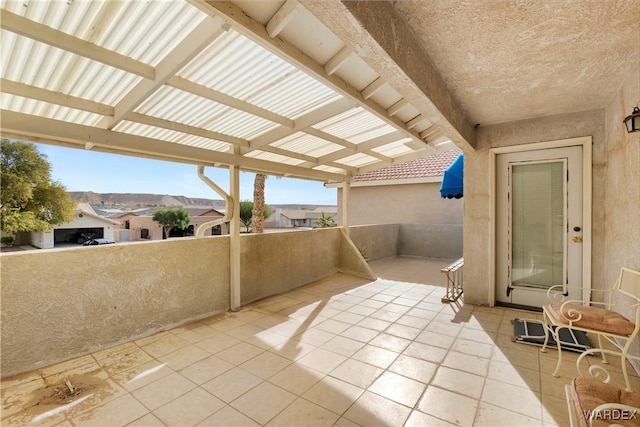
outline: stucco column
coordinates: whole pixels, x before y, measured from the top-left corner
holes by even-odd
[[[238,166],[230,166],[230,188],[231,202],[233,205],[233,215],[230,220],[230,309],[237,312],[241,306],[240,266],[240,218],[239,214],[240,210],[239,202],[240,198],[240,178]]]
[[[350,185],[350,182],[347,181],[342,184],[342,224],[348,237],[349,233],[348,210],[349,206],[348,205]]]

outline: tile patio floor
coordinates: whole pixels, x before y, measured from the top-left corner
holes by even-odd
[[[551,375],[557,359],[555,351],[540,353],[538,347],[512,343],[512,318],[538,318],[537,313],[441,302],[445,277],[438,271],[449,261],[399,258],[372,262],[372,266],[381,279],[373,282],[342,274],[252,304],[235,313],[226,313],[40,370],[2,381],[2,426],[261,426],[426,426],[437,425],[516,426],[569,425],[563,388],[576,374],[574,353],[566,353],[560,379]],[[77,395],[63,401],[67,394],[66,378]],[[633,377],[633,386],[640,389],[640,379]]]

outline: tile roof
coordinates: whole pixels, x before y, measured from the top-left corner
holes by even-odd
[[[416,159],[360,174],[354,176],[352,182],[360,182],[392,180],[433,177],[443,176],[444,170],[463,152],[456,148],[450,150],[439,152],[430,156]]]

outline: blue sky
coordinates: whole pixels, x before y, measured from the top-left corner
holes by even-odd
[[[51,179],[60,183],[69,191],[92,191],[98,193],[146,193],[214,199],[222,198],[197,177],[197,166],[179,163],[168,162],[54,146],[45,144],[36,144],[39,152],[45,155],[51,166]],[[265,200],[267,204],[304,204],[337,205],[337,190],[325,188],[321,182],[270,176],[266,181]],[[229,169],[206,167],[204,172],[210,179],[224,190],[229,192]],[[240,173],[241,200],[253,200],[254,173]]]

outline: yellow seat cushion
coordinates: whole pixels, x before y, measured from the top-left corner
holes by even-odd
[[[613,385],[603,383],[593,378],[576,378],[570,383],[571,391],[571,399],[581,426],[589,427],[588,417],[592,410],[601,404],[610,403],[615,403],[622,404],[637,408],[640,408],[640,394],[623,390]],[[617,424],[625,426],[638,426],[640,423],[640,412],[635,412],[617,411],[614,410],[610,412],[604,412],[594,420],[593,426],[608,426],[611,424]]]
[[[568,320],[580,317],[575,314],[570,314],[574,310],[582,315],[580,321],[573,321],[572,324],[577,327],[621,335],[630,335],[635,328],[634,324],[622,315],[616,312],[598,307],[585,306],[574,304],[566,304],[563,308],[561,302],[554,302],[549,307],[549,312],[558,323],[569,324]],[[561,315],[561,306],[563,311]]]

